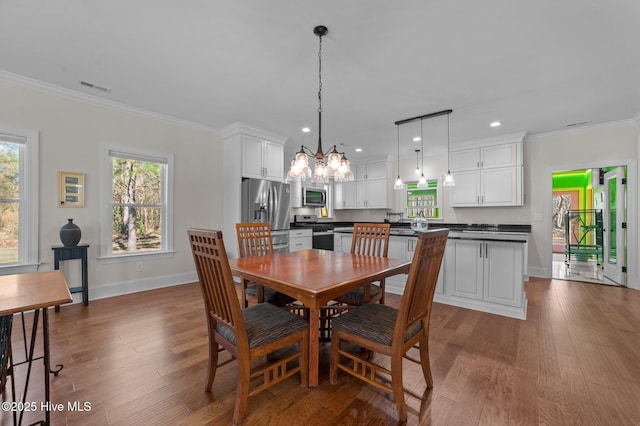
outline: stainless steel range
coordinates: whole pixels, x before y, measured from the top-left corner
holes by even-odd
[[[298,228],[312,228],[312,248],[317,249],[334,250],[334,239],[333,232],[334,226],[332,223],[324,222],[318,222],[318,218],[317,215],[295,215],[293,227]]]

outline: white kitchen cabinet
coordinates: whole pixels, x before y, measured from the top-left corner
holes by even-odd
[[[352,233],[342,232],[334,232],[334,251],[339,252],[346,253],[350,253],[352,237]]]
[[[450,168],[456,182],[455,186],[451,188],[450,203],[451,207],[474,207],[519,206],[524,205],[524,195],[522,145],[523,134],[514,140],[506,143],[498,143],[490,141],[479,142],[479,146],[468,148],[451,150],[450,155]]]
[[[370,163],[354,166],[355,178],[354,182],[336,182],[335,189],[334,209],[370,209],[375,208],[386,209],[391,208],[390,179],[390,165],[386,162],[378,162],[376,163]]]
[[[388,162],[378,162],[372,163],[360,164],[356,166],[356,173],[355,180],[358,181],[374,180],[383,179],[388,179]]]
[[[343,189],[344,199],[342,204],[344,209],[352,209],[357,207],[357,191],[356,182],[345,182],[341,185],[343,185]]]
[[[484,283],[483,300],[490,302],[517,307],[522,306],[522,302],[524,295],[524,288],[513,283],[522,283],[524,273],[523,264],[524,266],[523,244],[519,243],[497,242],[486,242],[483,252],[484,259],[483,263],[484,269]]]
[[[289,251],[291,252],[305,250],[312,248],[312,229],[294,229],[289,231]]]
[[[526,243],[518,242],[480,240],[474,239],[450,239],[448,240],[445,264],[445,272],[444,294],[436,294],[435,299],[438,302],[522,319],[526,319],[526,309],[527,305],[524,290],[524,255]]]
[[[242,177],[282,181],[284,173],[284,147],[282,144],[248,135],[242,135]]]
[[[471,148],[458,150],[452,150],[450,154],[450,170],[455,171],[474,170],[484,168],[504,167],[522,165],[521,156],[521,144],[513,143],[505,143],[507,144],[492,145],[475,148]]]
[[[357,182],[354,181],[350,182],[336,182],[334,186],[334,210],[347,209],[355,209],[357,205],[357,190],[356,186]]]
[[[496,240],[504,235],[483,239],[485,234],[450,232],[434,296],[435,302],[522,319],[526,319],[527,300],[524,290],[527,238],[520,235],[506,237],[517,242]],[[412,260],[418,237],[391,235],[389,242],[388,257]],[[386,279],[386,289],[388,293],[403,294],[407,275],[396,275]],[[462,234],[469,237],[463,237],[455,234]]]
[[[454,267],[451,275],[446,278],[449,284],[450,294],[461,297],[471,299],[482,300],[483,296],[483,260],[481,254],[481,250],[485,244],[484,241],[470,240],[448,240],[453,257]]]
[[[520,206],[524,204],[523,189],[523,170],[522,166],[487,169],[472,171],[453,172],[456,184],[451,190],[450,197],[450,206],[455,207],[502,206]]]
[[[386,180],[376,180],[360,182],[357,182],[356,189],[357,208],[389,208],[388,186],[389,182]]]

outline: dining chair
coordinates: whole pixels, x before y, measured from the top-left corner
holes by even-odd
[[[430,319],[434,293],[447,241],[448,229],[442,229],[424,232],[419,235],[403,295],[398,309],[382,304],[370,303],[359,306],[333,319],[330,361],[330,383],[337,384],[338,370],[346,372],[381,390],[393,394],[397,411],[401,421],[406,421],[407,415],[402,375],[403,359],[409,349],[418,344],[422,371],[428,388],[434,387],[430,365],[428,344]],[[366,352],[357,354],[341,349],[342,342],[349,342],[359,346]],[[389,369],[380,364],[378,359],[372,353],[382,354],[390,358]],[[391,384],[381,376],[391,377]]]
[[[269,223],[255,222],[250,223],[236,223],[236,229],[239,252],[239,257],[260,256],[274,253],[272,241],[271,230]],[[294,299],[284,294],[258,284],[242,279],[242,287],[244,295],[244,307],[248,307],[250,303],[260,303],[267,302],[282,307],[292,303]]]
[[[352,236],[351,248],[350,252],[353,254],[382,257],[387,257],[390,231],[390,224],[355,223]],[[379,302],[384,304],[385,296],[385,280],[381,279],[378,285],[372,283],[351,291],[335,299],[337,302],[352,306],[359,306],[365,303],[374,302]]]
[[[237,424],[241,422],[247,407],[248,398],[300,372],[303,387],[308,385],[308,364],[309,330],[308,323],[302,317],[267,303],[257,304],[241,310],[232,276],[221,232],[212,230],[188,229],[188,234],[204,302],[208,327],[209,347],[209,358],[205,390],[210,393],[218,365],[219,345],[227,350],[238,361],[238,374],[233,423]],[[265,357],[275,351],[297,343],[297,350],[291,354],[287,352],[282,359],[257,365],[255,359]]]

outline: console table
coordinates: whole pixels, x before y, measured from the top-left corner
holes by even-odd
[[[82,263],[82,283],[80,287],[73,287],[69,289],[70,293],[75,293],[82,292],[82,298],[84,306],[88,306],[89,302],[88,295],[88,271],[87,250],[89,246],[88,244],[81,244],[74,246],[52,246],[52,250],[54,251],[54,269],[59,271],[60,261],[76,259],[80,259]],[[56,306],[56,311],[59,311],[59,306]]]

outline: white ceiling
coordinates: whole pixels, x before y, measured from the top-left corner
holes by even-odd
[[[534,134],[566,129],[568,124],[586,122],[590,125],[637,118],[640,111],[640,0],[397,0],[304,1],[300,0],[111,0],[0,0],[0,70],[90,95],[216,129],[241,121],[286,137],[289,150],[302,143],[315,149],[317,142],[318,41],[312,30],[317,25],[326,25],[330,32],[323,39],[323,148],[342,142],[349,158],[396,153],[395,121],[451,108],[451,143],[524,131]],[[446,116],[424,121],[425,152],[441,152],[446,144]],[[416,144],[408,139],[419,130],[419,123],[401,126],[401,155],[411,156]],[[111,89],[109,94],[79,85],[81,80]],[[487,125],[496,119],[504,125],[496,130]],[[305,124],[314,130],[307,136],[300,132]],[[362,154],[352,152],[358,146],[365,148]]]

